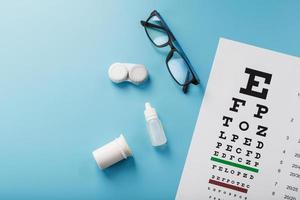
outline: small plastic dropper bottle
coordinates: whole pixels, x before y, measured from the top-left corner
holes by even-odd
[[[160,120],[159,119],[155,109],[151,107],[150,103],[147,102],[145,105],[145,109],[144,113],[150,138],[151,140],[152,146],[157,146],[164,145],[167,141],[162,125]]]

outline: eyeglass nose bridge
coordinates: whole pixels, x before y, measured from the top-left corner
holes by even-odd
[[[168,62],[172,57],[175,51],[177,51],[173,45],[170,45],[170,49],[171,48],[169,53],[168,54],[166,58],[166,63],[168,66]]]

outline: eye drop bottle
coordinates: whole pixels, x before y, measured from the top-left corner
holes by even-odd
[[[162,125],[160,120],[159,119],[155,109],[151,107],[150,103],[147,102],[145,105],[145,109],[144,113],[146,122],[147,123],[147,127],[149,134],[152,146],[159,146],[164,145],[167,141]]]

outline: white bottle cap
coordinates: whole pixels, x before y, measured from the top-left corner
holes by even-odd
[[[94,151],[93,152],[94,159],[96,160],[98,166],[102,169],[104,169],[130,156],[132,156],[132,153],[122,133],[119,137],[107,144],[99,148]]]
[[[144,113],[146,121],[151,120],[149,119],[157,118],[157,114],[156,110],[152,107],[151,106],[149,102],[146,102],[145,105],[145,109]]]

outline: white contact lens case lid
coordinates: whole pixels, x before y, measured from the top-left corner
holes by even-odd
[[[126,81],[131,82],[138,85],[139,84],[143,83],[148,77],[148,72],[145,66],[140,64],[122,63],[113,63],[109,68],[108,73],[110,80],[116,83],[120,83]]]
[[[114,82],[119,83],[127,80],[128,78],[128,69],[121,64],[119,63],[116,63],[112,64],[109,68],[108,74],[110,79]]]

